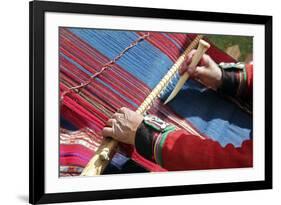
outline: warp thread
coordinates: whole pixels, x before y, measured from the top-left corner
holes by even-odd
[[[71,92],[75,91],[78,93],[84,88],[92,82],[93,80],[94,79],[100,75],[112,65],[114,64],[132,48],[138,45],[140,42],[148,37],[149,37],[149,32],[144,34],[134,41],[127,47],[122,51],[112,60],[104,64],[100,70],[91,76],[89,78],[86,82],[79,84],[81,85],[74,86],[69,88],[61,94],[61,96],[60,101],[62,102],[65,96],[71,93]]]

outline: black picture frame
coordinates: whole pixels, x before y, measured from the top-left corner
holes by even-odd
[[[42,203],[85,201],[145,197],[192,194],[251,190],[268,189],[272,189],[272,16],[238,14],[207,12],[177,10],[115,6],[54,2],[48,2],[34,1],[29,4],[30,20],[29,40],[30,44],[30,83],[29,87],[30,95],[29,119],[30,125],[30,139],[29,150],[30,154],[29,177],[29,202],[33,204]],[[44,142],[45,93],[44,66],[45,61],[44,56],[44,40],[45,12],[54,12],[88,14],[111,15],[172,19],[195,20],[201,21],[258,24],[265,26],[265,120],[265,180],[261,181],[255,181],[228,183],[208,184],[175,186],[148,188],[143,188],[101,191],[95,191],[45,194],[45,188]]]

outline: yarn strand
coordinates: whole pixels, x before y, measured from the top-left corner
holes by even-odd
[[[140,43],[140,42],[148,37],[149,37],[149,32],[145,34],[144,34],[134,41],[127,47],[116,56],[110,61],[104,64],[100,70],[91,76],[89,78],[86,82],[82,83],[79,85],[68,88],[68,90],[64,91],[61,95],[60,101],[63,101],[64,97],[74,91],[78,93],[84,88],[91,83],[92,83],[93,80],[100,75],[114,64],[122,57],[131,49]]]

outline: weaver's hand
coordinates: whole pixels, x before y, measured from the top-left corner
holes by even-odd
[[[107,122],[107,127],[103,128],[102,135],[106,137],[111,137],[121,142],[134,145],[135,143],[135,137],[137,129],[142,122],[143,120],[143,116],[127,108],[122,107],[124,108],[119,109]]]
[[[179,69],[179,73],[181,76],[184,72],[188,72],[191,78],[193,78],[197,80],[206,86],[210,88],[212,88],[216,90],[221,84],[222,74],[221,70],[218,66],[212,59],[209,55],[204,54],[199,63],[197,67],[191,67],[189,66],[192,60],[193,55],[195,54],[196,50],[192,50],[187,57],[186,61],[183,64],[180,70]]]

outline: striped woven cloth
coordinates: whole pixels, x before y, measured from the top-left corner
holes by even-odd
[[[61,102],[61,117],[64,123],[61,124],[60,141],[60,170],[61,176],[69,176],[78,175],[93,155],[102,140],[101,131],[109,117],[120,107],[126,107],[135,110],[167,72],[190,42],[195,38],[195,34],[187,34],[150,32],[149,37],[141,41],[83,89],[83,93],[78,94],[74,92],[64,96]],[[155,115],[166,121],[170,122],[183,129],[202,137],[208,137],[217,141],[223,146],[229,143],[239,147],[244,140],[250,138],[252,127],[252,117],[241,110],[238,106],[192,80],[188,81],[174,100],[168,105],[163,105],[163,101],[173,89],[179,77],[177,75],[148,112]],[[60,94],[64,93],[69,88],[88,81],[89,77],[98,72],[103,66],[117,56],[136,39],[145,34],[144,32],[73,28],[59,28]],[[119,152],[126,156],[131,158],[149,171],[165,171],[161,167],[146,160],[137,154],[133,148],[127,145],[121,145]],[[233,59],[212,45],[207,53],[217,62],[233,62]],[[64,129],[66,123],[69,129]]]

